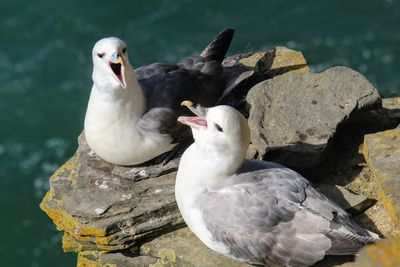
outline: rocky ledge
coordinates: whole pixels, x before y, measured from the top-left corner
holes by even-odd
[[[279,47],[266,51],[237,55],[224,59],[226,75],[242,69],[254,70],[253,75],[233,86],[230,94],[225,98],[224,103],[234,105],[248,118],[252,135],[248,157],[280,162],[295,169],[314,182],[319,189],[349,211],[360,225],[390,239],[375,245],[381,252],[366,246],[354,264],[354,257],[327,257],[315,266],[366,266],[365,262],[383,262],[387,260],[383,255],[390,255],[399,245],[398,241],[400,221],[400,128],[396,128],[400,123],[400,98],[382,99],[377,91],[364,76],[346,67],[335,67],[320,73],[311,73],[303,54],[283,47]],[[164,166],[150,163],[142,166],[128,167],[115,166],[99,159],[89,148],[82,134],[78,139],[79,146],[75,155],[54,173],[50,180],[50,188],[40,206],[53,221],[57,229],[64,232],[63,243],[64,252],[78,252],[78,266],[249,266],[226,258],[206,248],[185,226],[176,205],[174,195],[174,182],[179,158],[174,159]]]

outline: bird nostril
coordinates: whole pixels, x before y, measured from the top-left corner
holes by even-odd
[[[114,63],[118,63],[118,59],[122,56],[117,52],[116,52],[112,54],[111,58],[111,62]]]

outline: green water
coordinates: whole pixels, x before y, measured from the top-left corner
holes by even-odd
[[[400,93],[400,4],[399,0],[329,1],[222,1],[210,0],[154,1],[99,1],[21,1],[0,1],[0,212],[0,266],[75,266],[76,255],[61,253],[61,236],[44,213],[39,210],[38,206],[48,187],[48,179],[51,173],[73,154],[76,148],[76,138],[82,129],[85,109],[91,85],[91,49],[96,40],[108,36],[119,36],[126,40],[129,46],[129,55],[135,66],[162,60],[173,62],[182,57],[202,50],[215,33],[225,27],[234,27],[237,31],[229,53],[231,54],[283,45],[303,51],[314,71],[320,71],[334,65],[347,65],[361,72],[385,95]]]

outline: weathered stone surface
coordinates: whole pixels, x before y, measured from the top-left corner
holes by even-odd
[[[256,159],[257,157],[257,151],[256,147],[252,144],[249,144],[249,147],[246,153],[245,157],[248,159]]]
[[[396,226],[385,209],[381,200],[377,200],[379,201],[372,207],[363,213],[355,217],[356,222],[363,227],[380,235],[382,238],[396,235],[400,236],[400,228]]]
[[[253,87],[249,92],[246,99],[250,108],[249,122],[251,130],[252,142],[256,147],[261,158],[279,162],[289,166],[304,168],[315,166],[323,161],[326,157],[327,152],[339,127],[348,121],[355,114],[381,106],[381,99],[377,91],[364,76],[346,67],[335,67],[318,74],[311,73],[284,75],[278,76],[260,83]]]
[[[366,246],[360,252],[357,258],[354,267],[389,267],[400,266],[400,237],[396,238],[383,240],[375,244]]]
[[[62,247],[64,252],[77,252],[88,251],[101,250],[94,243],[87,241],[82,241],[78,240],[67,232],[64,232],[62,239]]]
[[[382,104],[383,108],[384,108],[395,111],[396,113],[400,113],[400,97],[394,97],[390,98],[386,98],[382,99]],[[399,116],[395,116],[398,118],[400,118],[400,114]]]
[[[92,155],[82,135],[79,140],[79,149],[75,155],[50,178],[51,188],[42,202],[41,207],[53,220],[59,230],[63,230],[76,240],[83,242],[84,246],[95,245],[98,250],[122,250],[145,238],[170,231],[183,223],[182,219],[175,202],[174,191],[176,160],[164,166],[132,168],[115,166],[107,163]],[[78,250],[70,241],[71,246],[64,245],[65,250]]]
[[[320,184],[316,188],[321,192],[336,203],[341,207],[346,210],[354,216],[359,214],[363,212],[375,204],[376,201],[372,199],[368,199],[366,196],[355,194],[343,187],[338,185]]]
[[[196,238],[188,228],[183,228],[164,235],[141,245],[139,253],[134,251],[126,250],[122,252],[114,252],[84,251],[79,253],[78,262],[78,267],[89,266],[113,266],[118,267],[133,266],[164,267],[183,266],[187,267],[196,266],[208,267],[221,266],[244,267],[250,265],[233,260],[226,257],[209,249]]]
[[[301,52],[292,50],[285,47],[277,47],[267,51],[263,51],[254,53],[247,57],[240,58],[240,63],[248,67],[254,68],[258,73],[264,73],[271,77],[289,72],[294,73],[307,73],[311,71],[307,64],[306,60]]]
[[[209,249],[187,228],[184,228],[162,236],[144,244],[140,248],[140,254],[159,258],[159,266],[170,266],[166,263],[172,264],[176,264],[176,266],[200,266],[204,267],[225,266],[239,267],[250,266],[250,265],[233,260],[226,257]]]
[[[392,98],[386,98],[382,99],[382,109],[371,110],[367,112],[361,116],[353,116],[352,123],[356,123],[361,119],[364,123],[364,128],[369,128],[372,130],[369,132],[377,132],[398,127],[400,124],[400,97],[396,97]],[[368,123],[370,127],[365,127],[366,123]]]
[[[400,149],[400,128],[372,134],[366,135],[364,141],[363,149],[365,158],[369,167],[376,178],[378,179],[380,187],[380,197],[383,202],[385,207],[397,226],[400,226]]]
[[[237,108],[247,117],[247,112],[245,99],[249,89],[259,82],[273,77],[287,73],[306,73],[311,71],[307,64],[306,60],[301,52],[292,50],[285,47],[278,47],[264,51],[254,52],[241,54],[228,57],[223,61],[225,75],[229,77],[237,74],[235,73],[242,73],[247,76],[249,72],[243,72],[243,70],[252,70],[253,74],[238,85],[236,85],[232,88],[233,92],[223,98],[220,104],[228,104]]]
[[[378,119],[383,120],[383,122],[387,122],[387,124],[391,127],[386,127],[389,128],[394,128],[394,126],[400,127],[400,97],[394,97],[392,98],[386,98],[382,99],[382,106],[383,108],[381,112],[385,114],[378,114],[380,115]]]
[[[102,252],[94,251],[85,251],[78,254],[77,267],[125,267],[129,266],[136,267],[145,267],[152,266],[152,264],[156,263],[158,259],[156,258],[145,256],[140,256],[132,254],[123,252],[106,253]]]

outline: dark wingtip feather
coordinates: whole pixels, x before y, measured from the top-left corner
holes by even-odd
[[[222,62],[228,50],[234,34],[234,29],[230,28],[226,29],[225,29],[218,34],[213,40],[204,50],[201,54],[201,56],[205,58],[207,62],[208,61],[215,60]]]

